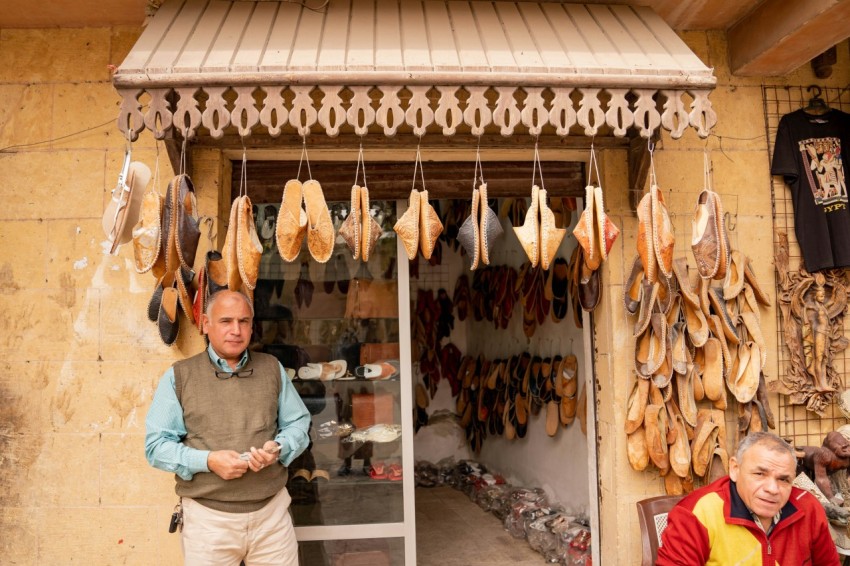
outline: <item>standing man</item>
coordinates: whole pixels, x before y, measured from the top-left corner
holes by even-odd
[[[253,319],[253,308],[247,296],[223,289],[210,297],[203,319],[203,328],[210,341],[207,350],[175,364],[162,376],[146,419],[145,451],[148,462],[156,468],[176,474],[176,492],[181,498],[183,514],[182,545],[186,565],[253,565],[298,566],[297,543],[288,510],[291,500],[286,488],[287,465],[308,446],[310,415],[277,359],[270,355],[248,351]]]
[[[668,525],[663,533],[657,561],[659,566],[676,565],[698,566],[709,564],[838,566],[839,558],[830,534],[824,508],[810,493],[791,486],[796,474],[796,459],[793,449],[779,437],[767,432],[755,432],[741,441],[735,455],[729,461],[729,475],[693,492],[680,501],[668,514]]]

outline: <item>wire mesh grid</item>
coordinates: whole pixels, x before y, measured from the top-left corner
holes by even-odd
[[[826,433],[836,429],[847,422],[835,404],[830,404],[823,418],[808,410],[802,405],[792,405],[786,395],[780,395],[777,433],[797,446],[813,445],[820,446]],[[772,161],[774,143],[779,122],[784,115],[807,105],[812,96],[807,90],[807,85],[763,85],[763,102],[769,154]],[[771,182],[774,228],[774,250],[778,249],[780,232],[788,235],[789,269],[797,270],[801,261],[801,253],[794,231],[794,210],[790,192],[780,177],[771,176]],[[832,88],[820,87],[822,99],[832,108],[850,113],[850,91],[846,88]],[[777,342],[780,346],[777,355],[777,375],[782,375],[789,370],[790,355],[785,343],[780,316],[777,326]],[[836,354],[834,365],[839,374],[843,376],[847,361],[847,351]],[[849,336],[850,316],[844,319],[844,333]]]

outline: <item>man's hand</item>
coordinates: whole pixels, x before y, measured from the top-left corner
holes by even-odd
[[[222,450],[218,451],[210,451],[207,462],[209,470],[225,480],[229,480],[238,478],[244,475],[249,468],[249,464],[240,458],[238,452],[231,450]]]
[[[265,441],[262,449],[258,449],[251,447],[250,454],[247,464],[252,471],[257,472],[274,463],[277,460],[281,446],[273,440]]]

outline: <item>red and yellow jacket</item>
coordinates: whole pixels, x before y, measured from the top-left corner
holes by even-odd
[[[838,566],[839,558],[830,534],[824,510],[818,501],[810,494],[794,487],[789,500],[781,510],[780,519],[768,536],[756,523],[737,491],[734,483],[727,476],[689,494],[668,514],[668,524],[662,535],[662,545],[658,552],[657,565],[716,566],[749,565],[756,566]]]

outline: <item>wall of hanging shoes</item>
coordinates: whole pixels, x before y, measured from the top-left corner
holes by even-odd
[[[806,405],[792,404],[786,395],[779,395],[778,435],[792,440],[796,446],[820,446],[826,434],[837,429],[848,422],[835,401],[831,399],[826,405],[822,417],[806,409]],[[772,155],[778,126],[782,116],[806,106],[812,97],[807,85],[764,85],[762,89],[765,120],[770,155]],[[790,270],[796,270],[800,264],[801,256],[794,229],[794,213],[791,193],[781,179],[771,178],[771,188],[773,206],[774,236],[774,250],[778,251],[781,245],[780,234],[786,234],[788,243],[788,261]],[[850,113],[850,92],[846,89],[822,87],[820,96],[830,108]],[[776,371],[777,376],[787,375],[791,362],[791,355],[785,345],[783,326],[780,319],[777,326],[778,357]],[[850,353],[846,350],[834,353],[832,363],[838,375],[845,376],[850,369]],[[850,336],[850,322],[845,316],[843,326],[843,336]],[[850,383],[844,376],[842,385],[846,388]]]
[[[722,197],[714,192],[710,154],[704,154],[704,187],[700,192],[672,191],[656,186],[651,173],[650,188],[637,207],[638,231],[635,254],[624,285],[624,309],[634,324],[635,376],[627,404],[626,426],[628,459],[634,470],[642,471],[652,467],[662,475],[667,494],[681,494],[728,472],[728,449],[749,432],[777,428],[768,402],[766,381],[767,347],[760,323],[762,311],[774,305],[771,295],[757,280],[745,248],[736,235],[738,208],[735,196]]]

